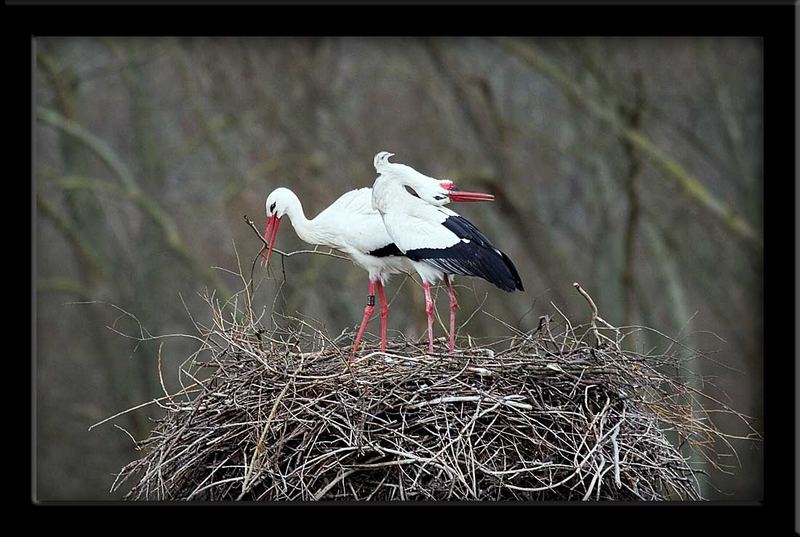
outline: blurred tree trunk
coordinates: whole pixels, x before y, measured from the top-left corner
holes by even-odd
[[[111,269],[108,257],[90,245],[101,243],[95,226],[101,221],[96,218],[102,211],[93,192],[68,190],[64,192],[62,200],[67,215],[59,215],[54,205],[46,201],[40,174],[37,206],[43,209],[42,214],[49,217],[68,237],[74,249],[79,281],[82,288],[96,301],[114,301],[113,290],[105,283]],[[94,359],[99,371],[105,371],[108,402],[121,409],[133,400],[127,383],[122,382],[121,362],[117,360],[104,330],[105,320],[98,308],[92,306],[84,310],[89,318],[90,339],[94,342]],[[40,48],[37,58],[56,94],[55,102],[64,118],[75,122],[77,113],[76,106],[77,77],[65,66],[59,65],[56,59]],[[87,172],[86,158],[79,141],[69,136],[62,135],[58,137],[63,175],[81,175]],[[130,413],[127,418],[129,425],[137,436],[141,437],[147,432],[139,413]]]
[[[636,294],[636,239],[640,213],[640,201],[637,184],[642,165],[636,147],[628,140],[622,137],[621,142],[628,161],[628,169],[624,179],[624,185],[628,206],[628,211],[624,236],[624,259],[622,275],[622,286],[624,290],[624,323],[629,326],[634,324],[635,320]],[[645,101],[641,72],[635,71],[633,79],[634,96],[632,103],[620,105],[620,112],[628,128],[634,130],[640,130]],[[635,341],[631,340],[626,345],[634,345]]]
[[[513,39],[493,40],[511,52],[558,84],[569,97],[599,120],[609,125],[614,131],[628,140],[652,160],[663,172],[665,177],[671,179],[688,199],[713,217],[728,230],[758,252],[762,252],[763,244],[760,236],[752,226],[732,208],[716,197],[696,178],[679,163],[654,144],[643,132],[625,127],[616,114],[597,102],[581,88],[572,82],[566,74],[554,64],[532,44]]]
[[[532,238],[527,243],[526,252],[537,267],[545,276],[546,280],[554,283],[551,292],[555,302],[562,305],[567,303],[565,291],[575,278],[560,246],[551,239],[548,225],[538,218],[536,189],[529,189],[526,198],[532,200],[527,210],[518,207],[503,185],[519,185],[511,163],[515,161],[507,136],[507,130],[493,100],[492,92],[486,80],[477,81],[478,91],[468,92],[467,88],[476,86],[464,80],[456,70],[452,61],[445,58],[444,47],[439,41],[430,39],[424,42],[434,65],[449,89],[464,119],[464,123],[469,126],[479,142],[480,150],[491,166],[491,172],[477,179],[495,196],[501,212],[518,232]]]

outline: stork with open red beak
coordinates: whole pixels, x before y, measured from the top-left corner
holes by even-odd
[[[345,193],[313,219],[307,219],[299,199],[291,190],[281,187],[269,194],[265,203],[267,219],[264,236],[269,246],[262,249],[264,267],[268,266],[282,216],[288,216],[299,238],[305,242],[335,249],[349,256],[355,264],[369,273],[369,294],[362,321],[353,346],[353,358],[358,349],[366,326],[374,311],[376,289],[380,301],[381,331],[381,350],[385,352],[388,308],[383,289],[390,275],[402,272],[413,273],[414,266],[395,245],[387,233],[380,215],[372,206],[372,188],[362,188]],[[403,185],[414,189],[421,203],[439,206],[454,201],[461,202],[490,201],[495,198],[490,194],[462,191],[456,188],[452,181],[440,180],[421,175],[417,177],[411,177]]]
[[[434,284],[443,279],[447,285],[450,299],[450,330],[449,351],[454,351],[455,327],[455,313],[458,306],[450,275],[463,275],[480,277],[507,291],[524,290],[519,274],[509,257],[498,249],[468,220],[449,209],[431,204],[409,194],[403,185],[426,176],[407,165],[389,162],[392,153],[379,152],[374,159],[376,171],[380,174],[373,185],[372,196],[373,207],[380,213],[388,235],[398,249],[410,260],[423,282],[428,320],[429,353],[433,351],[433,316],[434,306],[430,293],[430,284]]]

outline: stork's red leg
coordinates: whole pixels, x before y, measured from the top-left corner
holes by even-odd
[[[388,305],[386,301],[382,284],[379,279],[376,283],[377,291],[380,303],[381,333],[381,351],[385,353],[387,342],[387,333],[388,311]]]
[[[427,282],[423,282],[423,287],[425,295],[426,307],[428,330],[428,339],[429,341],[428,352],[433,352],[433,318],[434,306],[430,291],[430,286]]]
[[[359,348],[362,337],[367,324],[371,317],[374,310],[375,298],[375,282],[370,281],[369,286],[369,290],[368,301],[364,311],[362,322],[356,337],[353,350],[353,354],[350,359],[351,362],[355,358],[355,354]]]
[[[459,308],[454,289],[449,279],[448,275],[444,274],[444,279],[448,287],[448,291],[450,299],[450,328],[449,351],[451,354],[454,350],[455,330],[455,320],[456,310]]]

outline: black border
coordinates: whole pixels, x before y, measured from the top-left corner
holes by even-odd
[[[31,177],[32,95],[32,35],[271,35],[294,36],[319,35],[392,35],[687,36],[762,36],[764,41],[764,232],[765,258],[764,335],[774,335],[770,345],[765,344],[764,497],[762,503],[712,502],[700,504],[565,504],[493,506],[462,503],[469,509],[434,517],[452,527],[465,523],[477,530],[482,522],[510,529],[512,517],[520,531],[544,531],[637,534],[672,530],[684,534],[735,534],[754,531],[778,536],[793,532],[795,499],[794,478],[795,461],[794,348],[794,308],[782,311],[794,295],[794,258],[785,251],[794,242],[795,54],[795,7],[792,2],[779,5],[694,6],[676,5],[553,6],[341,6],[198,6],[190,8],[171,6],[46,7],[29,5],[4,5],[4,37],[6,48],[6,108],[12,115],[5,127],[15,173],[7,173],[5,185],[23,189],[33,204],[32,191],[21,177]],[[119,502],[65,502],[50,504],[32,504],[32,489],[21,487],[27,505],[63,512],[54,506],[115,505]],[[397,521],[421,530],[421,520],[392,518],[383,522]],[[339,520],[352,527],[360,524],[347,510]],[[14,195],[6,197],[5,207],[25,205]],[[33,265],[31,265],[31,295],[21,303],[34,303]],[[32,424],[18,408],[14,413],[23,418],[22,432]],[[26,376],[30,374],[29,364],[17,361]],[[22,237],[8,227],[5,236]],[[303,530],[314,520],[300,520]],[[30,394],[14,400],[30,401]],[[31,485],[29,473],[21,480]],[[31,467],[19,466],[25,475]],[[32,337],[35,318],[32,308]]]
[[[334,0],[317,5],[257,5],[235,6],[199,2],[190,8],[178,5],[147,6],[148,0],[141,0],[142,5],[96,5],[54,6],[26,5],[37,0],[25,0],[23,5],[5,5],[5,31],[21,37],[26,34],[54,36],[113,35],[145,36],[150,35],[227,36],[232,35],[321,36],[355,35],[378,36],[398,36],[421,35],[446,36],[479,35],[562,36],[765,36],[794,39],[793,5],[782,2],[772,5],[670,5],[662,4],[630,5],[489,5],[473,3],[436,5],[330,5]]]

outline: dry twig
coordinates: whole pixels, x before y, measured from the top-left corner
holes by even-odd
[[[598,334],[596,305],[590,326],[548,321],[545,329],[479,342],[466,336],[461,342],[463,350],[453,355],[432,353],[401,338],[391,342],[385,353],[366,345],[359,359],[348,365],[349,341],[340,335],[334,342],[307,320],[283,317],[271,333],[254,323],[252,313],[237,309],[247,301],[231,300],[222,305],[206,296],[214,321],[211,327],[198,326],[202,347],[181,369],[198,384],[158,401],[167,413],[148,437],[137,445],[145,455],[124,467],[114,484],[113,490],[130,481],[129,499],[361,500],[579,500],[583,499],[630,500],[700,499],[696,476],[705,470],[682,455],[674,436],[705,457],[704,465],[720,468],[718,448],[732,437],[716,429],[702,410],[704,394],[663,373],[679,365],[668,340],[664,354],[638,354],[620,347],[624,334],[596,348],[583,342],[587,332]]]

